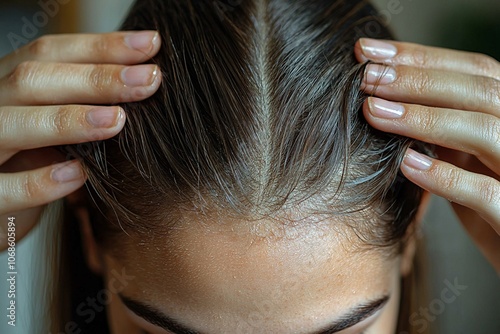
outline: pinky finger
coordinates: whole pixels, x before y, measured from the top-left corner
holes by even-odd
[[[82,171],[81,164],[77,161],[71,161],[41,168],[34,170],[15,173],[0,174],[0,214],[6,214],[22,210],[47,204],[72,193],[82,186],[85,182],[85,177]]]
[[[471,209],[475,211],[492,226],[495,231],[500,235],[500,181],[488,176],[474,173],[465,170],[448,163],[425,156],[411,149],[409,149],[405,156],[401,169],[405,176],[416,184],[430,192]]]

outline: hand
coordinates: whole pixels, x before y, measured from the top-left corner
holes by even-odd
[[[485,55],[449,50],[406,43],[362,39],[356,44],[355,53],[359,62],[370,60],[384,65],[368,65],[363,85],[364,90],[381,98],[370,97],[365,104],[363,112],[368,122],[375,128],[438,145],[436,152],[440,160],[421,155],[412,150],[407,151],[401,170],[407,178],[421,187],[452,202],[453,208],[464,227],[493,266],[500,274],[500,64],[494,59]],[[390,102],[386,100],[403,102]]]
[[[145,62],[157,53],[160,47],[159,35],[153,31],[141,32],[121,32],[97,35],[59,35],[43,37],[0,60],[0,251],[8,247],[6,235],[9,217],[15,217],[17,242],[27,234],[40,218],[44,205],[70,194],[82,186],[86,180],[78,161],[65,162],[65,156],[51,146],[74,144],[111,138],[121,131],[125,123],[125,112],[119,107],[99,107],[94,104],[108,105],[145,99],[153,94],[160,86],[161,76],[156,65],[124,66]]]

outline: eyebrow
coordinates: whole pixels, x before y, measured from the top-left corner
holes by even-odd
[[[162,328],[175,334],[203,334],[202,332],[189,328],[183,325],[178,321],[173,318],[168,316],[151,306],[142,302],[134,300],[119,293],[118,295],[127,308],[135,314],[151,324]],[[311,334],[333,334],[351,327],[366,319],[378,311],[386,304],[390,297],[389,294],[379,299],[358,305],[352,308],[346,313],[325,328],[316,332],[309,333]]]

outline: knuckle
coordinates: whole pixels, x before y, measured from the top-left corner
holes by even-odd
[[[492,104],[496,108],[500,108],[500,81],[493,78],[485,77],[479,77],[480,84],[476,87],[480,87],[483,93],[482,95],[487,103]]]
[[[425,48],[418,47],[404,48],[396,57],[396,62],[401,65],[413,66],[418,67],[427,67],[432,61],[430,56],[428,52]]]
[[[421,67],[427,67],[432,64],[431,63],[430,57],[428,51],[424,48],[419,48],[413,52],[413,62],[414,66]]]
[[[25,61],[17,65],[7,78],[8,84],[10,88],[16,90],[20,90],[27,87],[32,80],[34,79],[35,75],[34,75],[37,70],[39,66],[39,63],[35,61]]]
[[[52,43],[52,39],[50,35],[40,37],[32,42],[27,46],[29,54],[35,57],[35,58],[39,58],[44,59],[46,55],[50,54],[51,51],[53,47]]]
[[[483,136],[483,140],[487,147],[491,150],[496,153],[500,153],[500,119],[494,116],[490,115],[478,115],[480,118],[480,125],[479,129],[480,129],[479,133]]]
[[[430,74],[425,71],[412,71],[412,73],[406,77],[410,78],[407,83],[409,91],[414,93],[418,95],[426,95],[433,86],[435,81],[431,78]]]
[[[440,168],[437,170],[437,174],[435,178],[438,189],[441,189],[445,193],[452,193],[460,186],[463,181],[462,173],[457,167],[453,167],[451,168]]]
[[[18,140],[19,137],[15,134],[22,133],[28,133],[28,131],[33,131],[33,125],[36,124],[38,125],[41,124],[38,120],[37,113],[35,115],[28,113],[12,113],[11,124],[7,125],[9,128],[5,129],[5,134],[2,139],[5,145],[10,149],[18,150],[22,150],[22,141]]]
[[[108,35],[104,35],[102,34],[97,36],[91,44],[91,51],[99,56],[103,57],[107,56],[110,52],[110,41]]]
[[[113,81],[113,77],[105,65],[92,65],[90,71],[88,78],[88,83],[91,89],[93,89],[95,93],[102,93],[112,85]]]
[[[417,123],[417,127],[422,130],[426,133],[430,133],[435,134],[437,133],[439,123],[438,119],[438,115],[434,112],[430,110],[426,110],[428,111],[423,111],[414,113],[414,117],[417,118],[416,123]]]
[[[21,178],[20,191],[20,196],[22,201],[31,201],[40,197],[40,189],[43,189],[39,181],[36,176],[32,173],[27,173]]]
[[[57,136],[63,136],[70,131],[72,123],[72,109],[68,106],[62,106],[57,109],[53,118],[53,130]]]
[[[11,132],[11,130],[15,125],[13,121],[12,120],[12,114],[8,112],[5,107],[0,106],[0,150],[5,150],[7,145],[6,144],[7,139],[8,139],[7,135]]]
[[[479,193],[480,199],[482,203],[489,207],[500,208],[500,185],[496,180],[488,178],[479,182]]]
[[[473,53],[472,56],[471,60],[474,65],[481,73],[486,74],[490,74],[495,72],[498,71],[499,64],[497,60],[492,57],[482,54],[477,53]]]

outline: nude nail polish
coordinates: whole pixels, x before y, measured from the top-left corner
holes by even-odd
[[[364,80],[365,84],[372,85],[387,85],[396,81],[397,75],[396,71],[393,67],[375,64],[369,64],[366,68],[365,76]]]
[[[415,169],[423,171],[426,171],[430,169],[432,165],[432,160],[431,160],[426,156],[415,151],[411,149],[408,149],[404,159],[404,163],[408,166]]]
[[[73,161],[65,165],[59,166],[54,169],[51,174],[51,178],[55,181],[61,183],[69,182],[81,179],[83,176],[81,169],[78,162]]]
[[[138,87],[149,86],[153,84],[158,73],[157,69],[158,69],[156,65],[138,65],[136,66],[128,67],[123,70],[121,75],[123,83],[127,86],[132,87]]]
[[[158,35],[158,33],[154,31],[146,31],[142,32],[138,32],[129,34],[125,38],[125,42],[130,49],[137,50],[145,51],[147,52],[153,48],[156,39]]]
[[[363,37],[360,41],[361,48],[363,53],[366,57],[370,59],[381,60],[390,59],[395,57],[398,51],[396,47],[392,44],[379,40],[364,38]]]
[[[378,98],[369,98],[369,102],[370,111],[375,117],[387,119],[397,119],[402,117],[405,111],[405,107],[401,104],[392,102]]]

